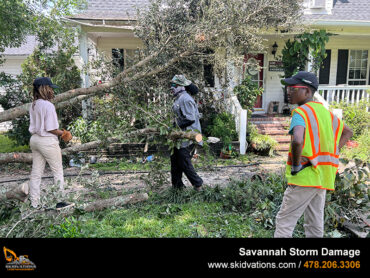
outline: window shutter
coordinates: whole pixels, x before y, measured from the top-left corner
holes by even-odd
[[[322,66],[320,67],[319,76],[319,84],[329,84],[330,73],[331,55],[331,50],[326,50],[327,57],[323,60]]]
[[[347,50],[338,49],[338,58],[337,71],[336,84],[347,84],[347,80],[348,62],[348,55],[349,51]]]

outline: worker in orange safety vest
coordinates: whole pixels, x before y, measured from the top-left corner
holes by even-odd
[[[352,130],[340,119],[324,107],[321,103],[313,101],[313,96],[318,87],[318,81],[316,76],[311,72],[300,71],[295,75],[282,81],[287,87],[287,95],[289,104],[296,104],[300,106],[292,111],[292,119],[289,133],[292,137],[286,169],[287,186],[280,210],[276,217],[276,228],[274,237],[292,237],[293,231],[299,218],[304,214],[304,226],[306,237],[323,237],[324,231],[324,211],[326,192],[334,190],[334,183],[339,164],[339,151],[352,136]]]

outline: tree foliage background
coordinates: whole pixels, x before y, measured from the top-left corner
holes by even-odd
[[[62,16],[67,16],[84,7],[84,1],[80,0],[71,0],[9,1],[5,0],[0,5],[2,8],[0,12],[1,26],[1,31],[0,50],[4,51],[4,47],[20,47],[23,42],[27,39],[27,36],[36,36],[37,44],[33,52],[25,61],[22,65],[22,73],[17,77],[0,72],[0,83],[5,89],[5,94],[0,96],[0,105],[5,109],[13,108],[26,103],[32,102],[32,85],[33,81],[36,77],[45,76],[51,77],[52,81],[61,87],[55,91],[56,94],[72,89],[80,87],[81,82],[80,71],[75,64],[73,57],[78,50],[76,42],[76,30],[65,25],[62,20]],[[12,128],[7,135],[15,140],[21,145],[28,144],[30,136],[28,131],[29,123],[29,117],[28,114],[12,120]],[[80,115],[81,111],[80,105],[70,105],[57,113],[62,126],[66,126],[76,117]]]
[[[245,53],[262,51],[265,47],[262,35],[269,32],[282,30],[285,32],[291,30],[299,20],[301,15],[300,0],[233,0],[229,1],[217,0],[161,0],[150,2],[149,8],[138,10],[137,20],[133,21],[134,33],[143,43],[143,47],[137,50],[131,58],[132,66],[117,75],[113,73],[111,61],[106,61],[103,56],[97,55],[98,59],[92,60],[88,68],[92,81],[95,74],[96,79],[107,80],[103,85],[93,81],[91,88],[72,90],[59,94],[54,102],[58,109],[71,104],[79,104],[81,100],[95,96],[95,113],[88,121],[99,121],[100,131],[98,135],[101,139],[112,136],[126,139],[124,135],[127,131],[148,127],[158,127],[164,136],[172,125],[171,112],[172,100],[169,91],[169,82],[174,74],[184,74],[200,87],[202,93],[197,96],[205,122],[210,113],[222,112],[222,97],[217,100],[212,92],[205,93],[204,64],[213,64],[214,73],[220,78],[220,84],[226,87],[232,75],[228,69],[232,66],[239,66]],[[40,40],[40,52],[50,47],[52,42],[56,42],[61,47],[71,44],[71,29],[60,23],[60,17],[79,7],[80,1],[55,0],[51,1],[41,1],[50,13],[46,18],[42,15],[30,21],[41,23],[30,26],[41,26],[33,31]],[[17,118],[28,113],[28,104],[0,113],[0,121]],[[43,26],[51,27],[54,21],[58,27],[49,32]],[[153,137],[144,139],[154,142]],[[31,11],[34,6],[29,5]]]

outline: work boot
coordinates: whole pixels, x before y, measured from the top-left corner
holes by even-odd
[[[56,210],[58,210],[58,211],[66,209],[74,206],[75,205],[74,203],[60,202],[56,204]]]
[[[198,192],[204,191],[203,190],[203,185],[199,185],[201,186],[194,186],[194,190]]]

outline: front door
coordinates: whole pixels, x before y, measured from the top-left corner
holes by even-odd
[[[263,78],[264,74],[263,70],[264,60],[264,54],[247,54],[246,53],[245,58],[244,75],[247,74],[257,83],[259,87],[263,87]],[[257,97],[256,104],[255,102],[254,108],[262,108],[262,95]]]

